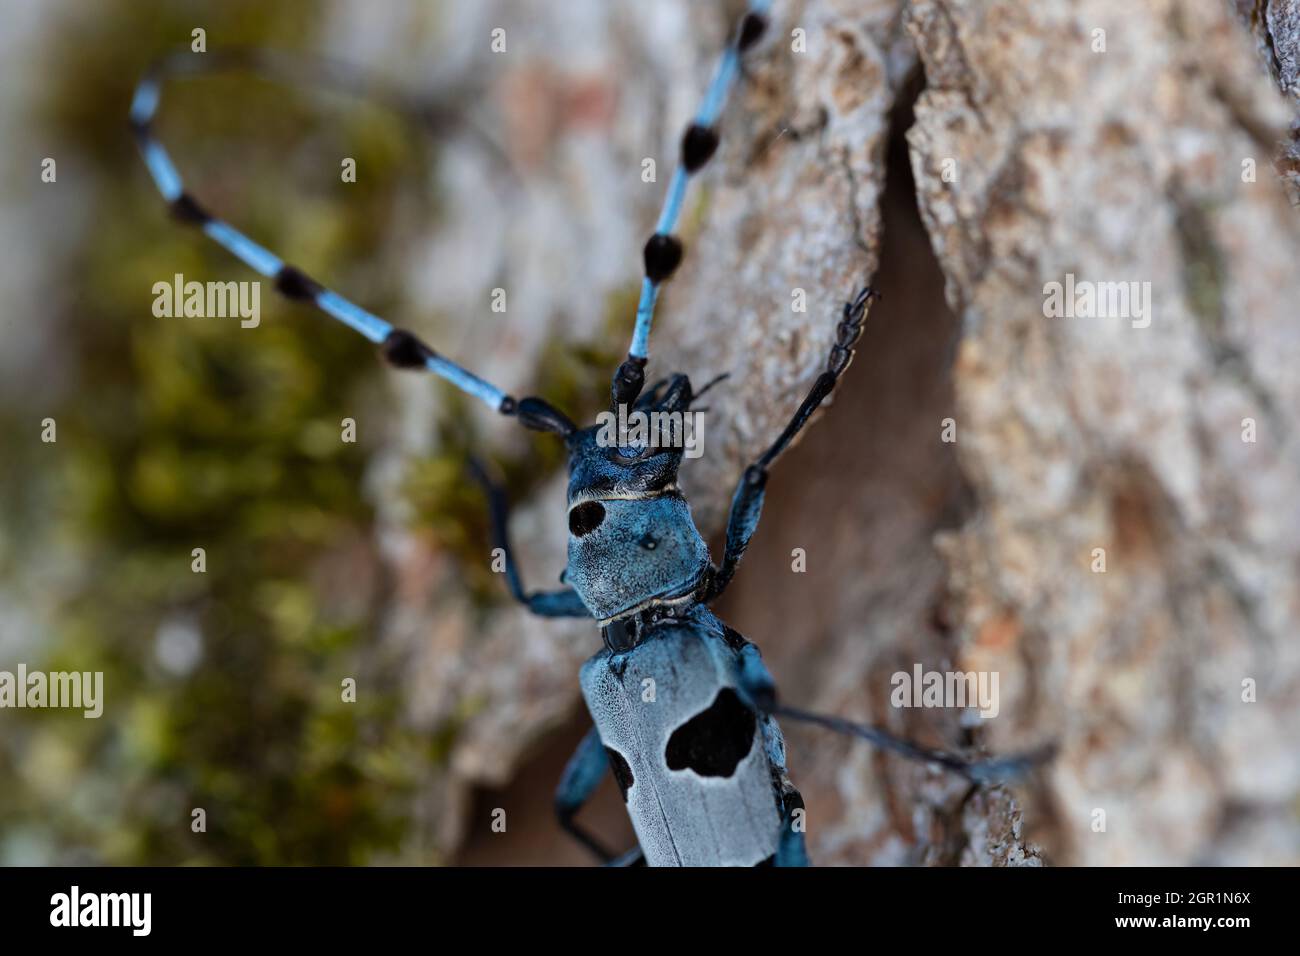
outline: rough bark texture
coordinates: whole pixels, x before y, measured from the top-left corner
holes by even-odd
[[[1179,863],[1250,858],[1295,859],[1296,723],[1296,569],[1300,514],[1293,495],[1300,453],[1289,412],[1296,407],[1297,222],[1269,171],[1268,158],[1286,115],[1251,62],[1229,10],[1213,3],[1038,5],[964,5],[917,2],[911,20],[928,78],[910,137],[922,211],[964,329],[957,365],[961,463],[977,492],[979,508],[959,533],[945,537],[966,664],[1001,670],[1007,713],[1062,740],[1064,749],[1052,775],[1060,858],[1083,863]],[[1150,281],[1153,319],[1146,329],[1124,320],[1043,318],[1043,286],[1068,274],[1081,279]],[[961,176],[951,184],[934,175],[944,157],[956,157]],[[1092,53],[1087,41],[1095,26],[1107,30],[1107,53]],[[1091,572],[1092,548],[1106,549],[1106,573]],[[1243,183],[1242,161],[1258,160],[1259,180]],[[1092,832],[1092,809],[1106,810],[1107,831]],[[1242,702],[1245,679],[1258,682],[1258,702]],[[1242,441],[1245,418],[1258,424],[1258,441]]]
[[[1295,4],[1192,2],[837,2],[777,3],[773,28],[724,120],[722,147],[687,211],[687,262],[662,301],[650,373],[733,374],[709,400],[705,455],[682,475],[702,527],[716,535],[739,471],[777,433],[824,360],[838,304],[871,275],[886,293],[834,407],[776,469],[764,522],[721,613],[762,647],[788,701],[887,725],[930,743],[1008,751],[1055,738],[1061,753],[1036,786],[973,791],[949,777],[817,732],[789,728],[792,772],[808,801],[810,847],[815,863],[1089,863],[1296,862],[1300,648],[1297,385],[1300,228],[1271,164],[1291,114],[1251,51],[1251,27],[1294,105],[1296,94]],[[690,4],[546,5],[478,4],[456,36],[505,25],[517,53],[463,66],[489,73],[503,133],[528,189],[504,199],[472,158],[449,151],[449,214],[429,252],[460,282],[430,293],[430,305],[477,316],[492,285],[510,289],[510,326],[447,321],[449,352],[492,356],[487,373],[512,387],[530,377],[545,339],[629,335],[632,309],[610,332],[603,304],[631,286],[683,124],[703,87],[729,18]],[[591,625],[534,621],[513,608],[475,617],[461,595],[459,572],[416,532],[396,499],[385,541],[400,582],[387,640],[406,663],[413,721],[456,730],[449,767],[428,781],[429,832],[445,852],[470,839],[469,859],[551,862],[582,858],[549,835],[549,786],[576,728],[578,665],[600,642]],[[890,707],[890,675],[913,666],[999,672],[1002,705],[997,720]],[[1152,320],[1045,317],[1045,283],[1149,281]],[[565,561],[562,480],[556,478],[513,522],[529,583],[549,587]],[[404,455],[428,444],[435,401],[414,382],[404,394],[408,441],[377,470],[377,484],[391,487]],[[471,798],[473,786],[502,787],[484,802],[511,812],[510,837],[488,836],[488,810]],[[641,157],[658,158],[659,184],[639,182]],[[610,803],[596,822],[630,832]],[[791,549],[806,550],[808,573],[791,573]],[[525,439],[492,424],[496,448]],[[793,289],[807,291],[808,313],[791,311]],[[794,28],[806,31],[806,53],[791,51]],[[955,420],[957,443],[940,440],[947,417]],[[1243,419],[1254,420],[1258,440],[1243,441]]]
[[[1286,184],[1292,205],[1300,205],[1300,4],[1293,0],[1236,0],[1235,6],[1241,19],[1252,30],[1260,58],[1283,94],[1288,98],[1294,112],[1289,135],[1280,146],[1276,168]]]

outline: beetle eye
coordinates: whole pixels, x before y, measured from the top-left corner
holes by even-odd
[[[644,450],[640,451],[633,449],[618,449],[612,457],[612,461],[616,464],[622,466],[632,465],[645,458]]]
[[[644,458],[651,452],[655,450],[648,441],[640,441],[617,445],[612,449],[613,453],[612,457],[617,464],[624,465],[633,463]]]
[[[569,514],[569,529],[574,536],[581,537],[586,535],[597,529],[605,518],[605,508],[598,501],[587,501],[573,508]]]

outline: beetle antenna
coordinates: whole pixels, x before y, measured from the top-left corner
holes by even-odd
[[[720,142],[719,121],[727,100],[741,73],[742,58],[759,43],[768,26],[771,0],[749,0],[746,11],[731,34],[700,107],[682,136],[679,162],[668,185],[659,219],[643,250],[645,272],[636,313],[634,329],[627,357],[617,369],[611,383],[611,411],[634,402],[642,390],[649,353],[649,338],[657,300],[663,283],[671,277],[682,260],[684,249],[682,241],[675,233],[680,220],[689,183],[715,154]]]
[[[289,299],[304,303],[362,335],[379,348],[383,357],[396,368],[431,372],[502,415],[515,418],[524,427],[570,438],[576,430],[571,420],[541,398],[517,398],[435,350],[412,333],[395,326],[330,289],[207,210],[184,186],[180,173],[153,129],[166,80],[229,70],[249,71],[291,84],[321,85],[356,95],[364,95],[404,114],[418,113],[428,125],[446,121],[447,109],[385,91],[358,73],[320,58],[296,61],[260,51],[239,51],[220,56],[174,54],[154,64],[137,84],[130,107],[130,123],[145,164],[157,188],[177,219],[198,229],[246,265],[272,281],[276,290]]]

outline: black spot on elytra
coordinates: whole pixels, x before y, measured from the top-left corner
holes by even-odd
[[[569,530],[575,537],[582,537],[596,530],[604,520],[606,513],[605,508],[598,501],[587,501],[573,508],[569,513]]]
[[[733,689],[725,688],[718,693],[710,707],[677,728],[670,737],[665,752],[665,759],[669,770],[691,769],[702,777],[729,777],[753,747],[756,724],[754,713],[743,704]]]
[[[627,802],[628,791],[634,783],[634,777],[629,765],[622,755],[609,747],[604,747],[614,776],[622,794],[623,800]]]

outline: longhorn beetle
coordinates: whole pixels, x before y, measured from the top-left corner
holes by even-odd
[[[358,307],[207,212],[189,192],[151,127],[166,76],[199,72],[230,61],[179,56],[165,60],[145,75],[135,92],[129,115],[145,164],[176,218],[196,226],[291,299],[312,305],[373,341],[395,368],[430,371],[529,429],[550,433],[565,441],[568,453],[568,561],[561,591],[526,592],[509,546],[505,495],[476,461],[469,473],[486,488],[496,548],[503,549],[507,587],[514,598],[538,616],[594,618],[605,647],[583,665],[579,681],[594,723],[564,771],[554,802],[561,825],[606,862],[660,865],[806,865],[801,797],[787,776],[784,741],[776,717],[813,723],[952,770],[977,783],[1017,775],[1047,756],[1045,752],[974,762],[906,742],[882,730],[777,704],[775,685],[756,646],[717,618],[708,606],[729,584],[759,522],[770,468],[800,432],[849,366],[875,294],[866,287],[843,306],[826,366],[771,447],[745,469],[732,498],[722,563],[715,566],[677,483],[681,448],[601,441],[597,427],[580,428],[542,397],[514,397],[440,354],[412,334]],[[644,389],[650,329],[659,290],[682,260],[683,244],[674,233],[689,182],[711,159],[719,143],[718,120],[745,55],[759,43],[768,25],[768,0],[753,0],[731,36],[701,106],[681,139],[681,151],[655,231],[644,246],[644,276],[629,352],[611,378],[610,410],[685,413],[709,386],[696,392],[686,374],[672,374]],[[608,769],[613,772],[627,806],[640,846],[618,858],[575,822],[575,816]],[[253,58],[254,66],[283,74],[271,58]],[[656,686],[653,704],[641,700],[644,680]]]

